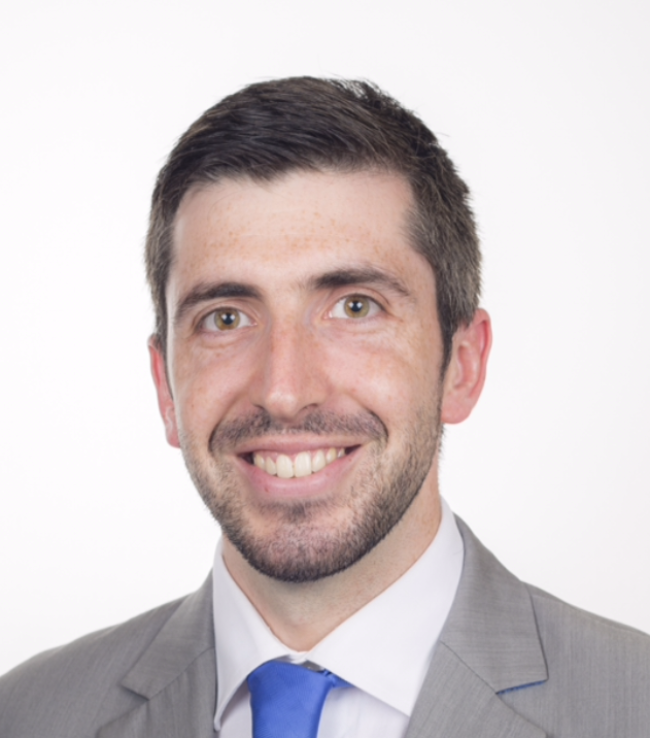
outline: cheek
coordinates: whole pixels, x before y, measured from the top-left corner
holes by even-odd
[[[422,340],[398,340],[394,338],[373,343],[367,342],[363,343],[349,342],[336,344],[331,350],[324,370],[329,371],[339,389],[353,396],[356,401],[367,409],[374,412],[386,422],[391,418],[410,417],[414,408],[435,390],[437,386],[439,360],[433,344],[428,345]]]
[[[211,351],[187,351],[175,363],[174,389],[176,412],[181,430],[196,435],[202,432],[211,433],[214,428],[234,407],[245,393],[255,362],[249,358],[232,353]]]

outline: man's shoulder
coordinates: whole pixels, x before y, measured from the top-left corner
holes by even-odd
[[[147,649],[164,626],[187,598],[181,598],[139,615],[125,622],[84,636],[70,643],[41,653],[18,666],[0,678],[0,733],[4,736],[27,736],[31,738],[87,735],[110,704],[125,709],[140,702],[137,696],[119,687],[120,682]]]
[[[570,654],[586,651],[594,658],[616,658],[616,654],[624,654],[624,662],[637,664],[650,674],[650,636],[634,628],[581,609],[535,586],[523,582],[507,570],[488,549],[483,546],[463,521],[459,520],[459,526],[464,540],[467,566],[464,571],[464,582],[467,592],[463,598],[464,618],[461,625],[467,630],[478,606],[483,610],[483,619],[489,623],[492,612],[491,630],[500,629],[507,620],[504,636],[513,638],[521,631],[524,623],[539,636],[547,662],[557,656],[564,662]],[[533,622],[529,622],[529,610],[532,614]]]
[[[553,736],[572,736],[646,738],[650,721],[650,637],[634,629],[577,608],[538,588],[524,583],[508,571],[476,538],[468,527],[458,521],[465,545],[465,563],[455,602],[440,640],[442,648],[438,661],[449,669],[460,669],[473,686],[484,685],[517,715]],[[437,697],[431,689],[425,704],[429,710]],[[438,680],[437,689],[444,688],[444,680]],[[458,709],[466,717],[461,704]]]
[[[635,629],[575,607],[533,586],[526,585],[529,592],[549,677],[540,684],[505,692],[500,695],[502,700],[537,725],[544,726],[552,734],[607,736],[618,735],[633,738],[649,735],[650,715],[650,636]]]
[[[646,680],[650,680],[650,636],[632,627],[616,622],[574,606],[534,586],[527,584],[536,618],[539,633],[548,662],[560,659],[585,673],[604,662],[608,664],[608,672],[598,674],[599,679],[608,678],[615,680],[619,675],[618,670],[623,669],[629,674],[645,675]]]

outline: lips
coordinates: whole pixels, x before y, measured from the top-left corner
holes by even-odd
[[[346,454],[345,448],[328,447],[303,451],[293,455],[272,452],[258,451],[252,454],[253,464],[259,469],[272,476],[276,476],[283,479],[306,477],[316,474],[332,463]]]

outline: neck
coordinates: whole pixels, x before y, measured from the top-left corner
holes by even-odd
[[[224,561],[232,577],[258,611],[276,637],[294,651],[309,651],[338,626],[395,582],[415,563],[435,537],[440,523],[441,511],[436,480],[427,479],[419,493],[401,520],[380,543],[360,560],[346,570],[314,582],[290,583],[274,580],[253,569],[230,542],[224,537],[223,552]]]

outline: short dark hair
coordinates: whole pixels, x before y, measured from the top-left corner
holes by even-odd
[[[168,326],[165,292],[173,257],[172,238],[175,217],[183,196],[194,186],[230,178],[246,177],[266,182],[291,171],[342,171],[379,170],[403,175],[412,187],[415,205],[411,221],[413,245],[431,264],[436,280],[437,304],[444,349],[444,365],[449,358],[453,336],[460,325],[470,323],[478,306],[480,287],[480,250],[467,187],[434,135],[417,116],[369,82],[305,77],[295,77],[253,84],[227,97],[206,111],[180,138],[158,176],[153,194],[146,248],[146,267],[156,315],[156,332],[161,348],[165,352]]]

